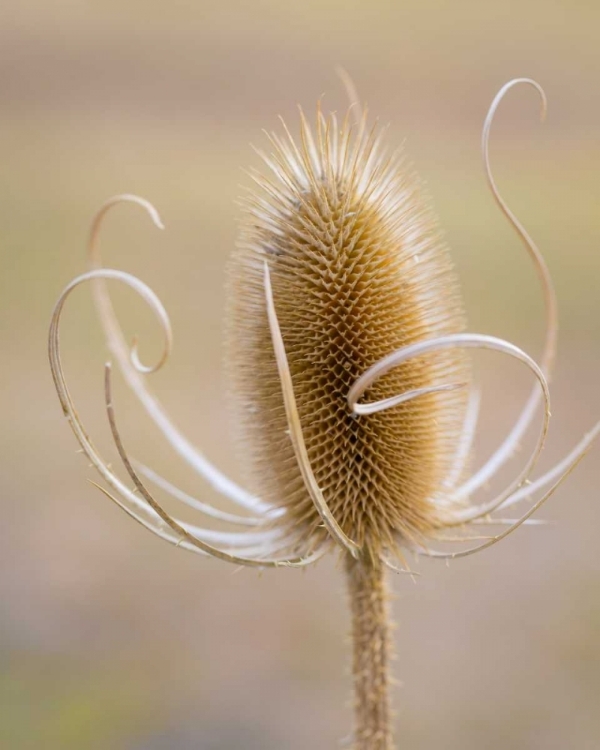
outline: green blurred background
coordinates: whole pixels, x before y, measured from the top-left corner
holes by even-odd
[[[108,264],[138,274],[158,292],[172,315],[176,341],[172,361],[152,380],[176,421],[222,467],[239,479],[224,411],[220,341],[225,265],[236,234],[242,167],[257,163],[249,144],[265,144],[261,128],[277,128],[279,113],[294,124],[298,102],[310,111],[321,94],[326,108],[345,110],[345,95],[334,71],[339,63],[349,71],[372,113],[390,124],[390,145],[402,143],[430,190],[462,278],[471,329],[506,336],[539,356],[542,333],[540,292],[526,255],[489,198],[480,162],[479,141],[483,117],[496,90],[512,76],[533,76],[545,86],[551,107],[543,127],[532,90],[515,90],[504,103],[493,130],[492,157],[501,190],[543,248],[556,281],[561,311],[559,362],[553,385],[553,425],[544,465],[566,452],[599,415],[600,186],[600,3],[547,0],[502,3],[342,1],[226,3],[7,0],[0,10],[0,204],[2,381],[0,437],[3,517],[0,576],[0,747],[23,750],[269,750],[337,747],[350,728],[346,609],[341,574],[332,559],[306,571],[238,572],[169,547],[126,518],[84,480],[92,475],[61,415],[46,360],[46,333],[52,307],[63,285],[84,269],[88,222],[103,200],[117,192],[139,192],[158,206],[168,229],[159,233],[136,206],[119,206],[107,221],[101,244]],[[394,579],[397,657],[395,699],[399,747],[409,749],[600,748],[600,667],[599,446],[543,512],[555,524],[524,529],[487,552],[451,565],[419,563],[419,580]],[[62,341],[72,390],[89,429],[108,454],[111,446],[102,405],[103,343],[86,287],[74,294],[66,310]],[[518,368],[492,356],[479,362],[486,406],[475,459],[481,460],[506,431],[530,385]],[[131,451],[190,491],[216,503],[222,502],[173,455],[120,382],[115,395]],[[152,358],[161,344],[149,314],[129,292],[114,290],[127,334],[141,333],[143,357]]]

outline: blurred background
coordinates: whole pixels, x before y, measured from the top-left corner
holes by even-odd
[[[324,107],[344,111],[348,103],[334,66],[345,66],[374,116],[389,124],[390,146],[406,141],[406,151],[429,188],[463,283],[471,330],[507,337],[538,357],[543,336],[541,295],[527,255],[493,204],[485,184],[479,146],[482,121],[495,92],[510,77],[531,75],[544,85],[550,102],[547,122],[539,124],[539,102],[530,88],[511,91],[494,122],[491,153],[501,191],[542,247],[556,282],[561,314],[559,357],[553,385],[553,424],[543,467],[565,454],[600,415],[600,232],[598,175],[600,171],[600,4],[554,0],[365,2],[321,0],[226,3],[7,0],[0,11],[0,335],[2,339],[0,470],[3,513],[0,576],[0,744],[3,748],[59,750],[264,750],[338,747],[350,728],[346,606],[341,573],[332,558],[307,571],[239,572],[169,547],[129,520],[85,481],[94,477],[62,416],[47,366],[46,337],[52,307],[64,284],[84,270],[88,222],[104,200],[118,192],[136,192],[155,202],[168,229],[160,233],[136,206],[118,206],[106,221],[101,245],[107,265],[136,273],[158,292],[172,316],[176,343],[171,361],[152,381],[176,422],[220,466],[240,481],[225,413],[221,352],[224,270],[236,234],[242,167],[258,164],[249,144],[265,145],[261,128],[278,129],[278,114],[295,124],[297,103],[310,112],[322,94]],[[600,503],[600,445],[540,514],[553,524],[522,529],[487,552],[449,565],[420,562],[417,584],[404,577],[393,579],[396,652],[394,701],[399,745],[407,749],[600,748]],[[103,451],[112,456],[102,396],[104,345],[88,287],[73,294],[65,310],[62,341],[68,377],[82,417]],[[476,362],[485,392],[475,463],[483,461],[509,427],[530,387],[526,374],[497,356]],[[225,503],[175,457],[117,377],[116,400],[130,451],[192,493],[225,507]],[[139,332],[146,360],[159,353],[160,340],[150,315],[132,294],[116,287],[114,296],[128,336]]]

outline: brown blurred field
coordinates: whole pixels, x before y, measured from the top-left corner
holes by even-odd
[[[472,330],[508,337],[538,356],[542,334],[540,294],[525,253],[489,198],[480,164],[479,129],[498,86],[513,76],[533,76],[545,86],[551,104],[546,124],[538,123],[538,105],[531,90],[513,91],[502,107],[493,131],[492,156],[501,190],[545,251],[562,306],[559,363],[553,383],[553,424],[544,466],[567,451],[600,415],[600,184],[600,4],[589,2],[383,2],[316,0],[292,4],[269,0],[248,4],[7,0],[0,9],[0,328],[2,359],[0,450],[3,515],[0,578],[0,747],[12,750],[293,750],[337,747],[349,728],[345,603],[340,572],[330,559],[307,571],[239,572],[170,548],[127,519],[84,480],[91,475],[61,414],[46,360],[46,334],[52,307],[63,285],[84,269],[88,224],[96,208],[115,192],[138,192],[157,204],[168,230],[160,234],[136,207],[119,206],[107,221],[101,244],[108,264],[137,273],[157,291],[171,313],[176,338],[173,359],[153,380],[178,424],[222,467],[239,479],[224,411],[220,342],[225,264],[236,235],[236,198],[247,179],[239,168],[257,163],[249,144],[264,144],[261,128],[277,128],[279,113],[293,123],[298,102],[310,111],[323,93],[324,106],[343,111],[347,103],[334,69],[340,63],[352,74],[372,113],[390,124],[390,145],[402,142],[429,188],[462,277]],[[394,579],[398,686],[395,691],[399,748],[593,750],[600,747],[600,449],[599,445],[541,514],[555,524],[524,529],[484,554],[446,565],[419,563],[419,580]],[[111,448],[102,405],[103,343],[86,287],[67,304],[62,340],[69,379],[87,425],[108,453]],[[517,367],[486,356],[479,361],[486,404],[475,460],[482,460],[505,432],[530,386]],[[116,395],[131,450],[191,492],[221,503],[171,452],[120,382]],[[142,354],[150,359],[160,344],[150,316],[133,296],[118,288],[114,294],[128,332],[142,335]]]

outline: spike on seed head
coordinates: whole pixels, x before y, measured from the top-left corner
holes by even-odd
[[[288,361],[308,459],[325,501],[344,534],[373,556],[408,542],[419,542],[440,524],[440,509],[434,504],[453,463],[467,405],[464,388],[429,393],[387,411],[357,417],[348,407],[347,393],[360,375],[390,352],[423,339],[464,331],[463,306],[449,255],[439,237],[435,220],[413,173],[397,155],[387,156],[381,145],[381,130],[376,126],[367,132],[365,114],[356,129],[346,119],[339,127],[334,114],[327,118],[318,110],[315,134],[302,114],[299,146],[284,125],[285,137],[270,136],[273,154],[261,155],[270,170],[268,176],[254,175],[259,191],[246,197],[240,237],[229,267],[226,351],[234,412],[254,491],[271,503],[286,507],[285,522],[303,527],[305,543],[310,550],[328,535],[303,481],[292,444],[265,305],[264,262],[268,264],[274,304]],[[465,356],[452,350],[406,361],[369,388],[369,400],[385,399],[412,389],[432,389],[471,380]]]

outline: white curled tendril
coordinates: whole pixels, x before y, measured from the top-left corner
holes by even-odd
[[[66,300],[74,289],[82,283],[102,278],[118,280],[128,285],[141,296],[155,313],[165,336],[165,345],[158,363],[151,367],[141,366],[150,371],[155,371],[165,360],[170,348],[171,338],[171,328],[167,314],[161,302],[150,288],[134,276],[117,270],[105,269],[83,274],[72,281],[61,294],[53,312],[49,333],[48,350],[51,370],[59,399],[64,413],[83,451],[93,466],[114,492],[113,494],[103,487],[95,485],[105,494],[137,521],[158,536],[176,545],[200,554],[216,557],[235,564],[258,567],[275,567],[279,566],[300,567],[311,563],[326,552],[323,547],[304,558],[274,559],[240,556],[239,545],[250,544],[249,550],[266,554],[293,546],[294,532],[286,536],[275,530],[265,538],[265,532],[241,532],[235,535],[207,531],[203,536],[218,539],[233,547],[234,551],[215,547],[187,530],[186,525],[170,516],[147,490],[137,475],[125,451],[116,424],[111,394],[110,365],[106,365],[105,388],[107,410],[114,440],[122,460],[135,486],[134,490],[129,489],[112,470],[97,450],[79,418],[67,386],[60,357],[59,328],[62,311]]]
[[[373,413],[392,407],[399,402],[393,398],[370,403],[370,411],[360,412],[359,400],[374,382],[395,367],[413,357],[449,348],[479,348],[495,350],[509,355],[525,364],[537,378],[545,402],[544,419],[537,443],[525,467],[516,479],[497,497],[476,509],[477,515],[473,515],[472,509],[465,509],[457,505],[439,528],[461,527],[468,522],[498,524],[508,526],[499,534],[479,538],[485,541],[469,549],[452,552],[437,551],[421,545],[410,544],[417,553],[443,559],[452,559],[464,557],[487,548],[506,537],[522,525],[534,522],[529,519],[552,495],[570,474],[590,449],[594,441],[600,433],[600,422],[593,428],[567,457],[560,462],[551,470],[534,482],[528,484],[528,479],[542,451],[549,425],[549,394],[547,382],[541,368],[526,354],[513,344],[496,338],[479,334],[455,334],[406,346],[387,356],[366,371],[353,385],[348,395],[348,405],[354,413]],[[534,493],[551,482],[555,483],[518,520],[488,518],[488,514],[501,507],[505,508]],[[441,534],[436,537],[439,541],[463,542],[477,539],[474,537],[445,537]],[[415,389],[402,394],[402,403],[423,394],[424,389]]]
[[[547,101],[544,89],[535,81],[528,78],[518,78],[508,82],[498,92],[491,105],[485,120],[482,132],[482,153],[486,178],[494,200],[521,240],[533,263],[535,271],[541,283],[545,309],[545,341],[540,366],[549,381],[555,357],[558,327],[557,299],[549,269],[541,252],[527,231],[508,206],[500,194],[495,182],[490,165],[489,148],[490,132],[498,108],[508,91],[519,85],[529,85],[537,91],[541,100],[541,120],[545,118],[547,107]],[[487,482],[513,455],[521,439],[529,427],[539,405],[541,394],[539,388],[534,388],[513,427],[500,446],[479,470],[457,490],[457,497],[467,497]]]
[[[503,493],[491,503],[488,512],[497,507],[528,479],[542,451],[549,425],[550,411],[550,400],[547,382],[541,369],[530,356],[513,344],[498,338],[482,334],[453,334],[404,346],[388,355],[372,366],[355,381],[348,394],[348,406],[354,414],[371,414],[391,408],[397,404],[417,398],[427,392],[444,390],[443,388],[415,389],[391,398],[365,404],[358,403],[363,394],[383,375],[409,359],[442,350],[471,348],[497,351],[508,355],[526,365],[538,381],[545,405],[544,416],[538,439],[529,459],[521,472]],[[454,523],[464,523],[465,519],[461,517],[462,509],[456,508],[453,512]],[[456,386],[446,386],[445,391]]]
[[[284,514],[282,510],[273,508],[240,487],[216,468],[174,425],[161,403],[148,387],[143,376],[148,370],[140,366],[134,352],[132,357],[118,321],[103,279],[99,276],[94,281],[92,289],[97,310],[105,335],[108,348],[118,365],[127,383],[151,418],[176,452],[216,490],[241,507],[259,514],[269,513],[272,517]],[[141,207],[146,211],[156,226],[162,229],[163,225],[157,210],[146,200],[135,195],[123,194],[111,198],[103,205],[94,218],[90,231],[88,257],[91,269],[96,270],[103,267],[98,245],[100,230],[107,212],[113,207],[124,202],[132,203]]]

